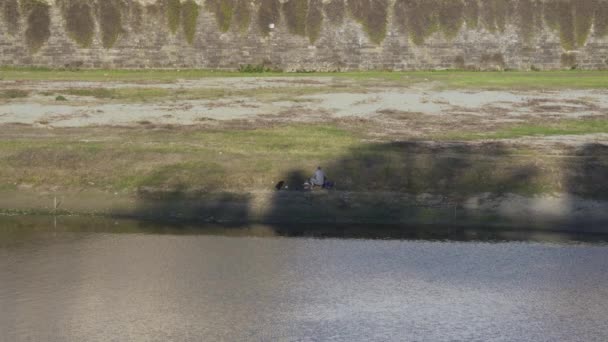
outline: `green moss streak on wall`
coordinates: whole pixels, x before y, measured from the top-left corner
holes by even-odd
[[[400,7],[394,11],[400,11],[400,20],[404,20],[405,24],[405,29],[411,41],[417,45],[422,45],[429,36],[438,31],[440,26],[439,21],[439,12],[440,0],[400,0]],[[450,19],[446,18],[446,22]]]
[[[12,35],[16,34],[19,30],[19,22],[20,16],[18,0],[4,0],[2,7],[2,14],[4,19],[6,23],[8,33]]]
[[[90,47],[92,43],[95,29],[95,24],[92,12],[92,9],[88,2],[80,1],[69,1],[67,0],[61,3],[62,11],[65,22],[65,27],[68,34],[80,47]]]
[[[308,37],[311,44],[314,44],[317,40],[319,38],[322,26],[323,17],[322,8],[323,7],[322,0],[310,0],[308,13],[306,21],[306,32]]]
[[[509,18],[510,10],[512,4],[510,0],[487,0],[481,2],[480,11],[480,17],[482,25],[490,32],[504,32]]]
[[[100,27],[102,44],[106,48],[112,48],[119,38],[122,35],[126,32],[122,25],[123,9],[120,0],[104,0],[99,3],[98,14],[98,19]]]
[[[170,31],[175,34],[180,26],[181,12],[181,5],[180,0],[167,0],[166,5],[166,9],[167,23]]]
[[[560,38],[562,46],[565,50],[572,50],[576,49],[576,38],[574,32],[574,16],[571,4],[570,2],[557,2],[558,10],[558,18],[559,22],[558,26],[559,28]]]
[[[463,13],[466,24],[468,29],[474,29],[478,27],[479,17],[479,4],[477,0],[464,0],[464,8]]]
[[[133,31],[137,33],[141,32],[143,27],[143,23],[144,9],[142,4],[137,1],[135,1],[130,4],[130,25]]]
[[[234,14],[235,4],[235,0],[206,0],[205,4],[208,10],[214,13],[218,27],[221,32],[227,32],[230,28]]]
[[[597,17],[604,7],[608,13],[608,5],[606,1],[602,0],[555,0],[544,4],[544,19],[548,27],[558,32],[563,50],[567,51],[574,50],[585,45],[588,39],[595,20],[595,30],[600,32],[608,29],[602,27],[602,21]]]
[[[280,4],[278,0],[261,0],[258,12],[258,26],[262,34],[266,36],[270,33],[271,30],[269,26],[270,24],[274,24],[276,28],[279,24],[280,18]]]
[[[308,10],[308,0],[290,0],[282,4],[282,9],[283,15],[285,19],[286,24],[290,33],[298,35],[305,36],[306,34],[306,21]]]
[[[34,53],[40,49],[49,38],[51,34],[50,29],[50,25],[51,21],[49,12],[50,10],[50,5],[44,1],[36,0],[22,0],[22,11],[27,17],[27,27],[25,34],[26,42],[31,52]]]
[[[324,4],[324,12],[330,24],[337,25],[342,25],[344,20],[345,4],[344,0],[333,0]]]
[[[189,44],[193,44],[196,31],[198,17],[199,15],[199,5],[192,0],[186,0],[182,6],[182,26],[186,39]]]
[[[535,34],[536,27],[535,22],[535,11],[531,9],[535,8],[535,2],[532,0],[520,0],[518,3],[516,8],[518,21],[519,31],[520,37],[525,45],[529,45],[533,42]]]
[[[447,40],[451,40],[455,38],[458,34],[464,23],[464,3],[460,0],[441,0],[438,7],[439,12],[439,16],[438,16],[440,28]]]
[[[577,0],[574,3],[574,25],[576,44],[579,46],[584,46],[590,34],[593,22],[594,12],[596,1],[594,0]]]
[[[236,5],[234,13],[234,21],[237,28],[239,32],[246,32],[249,28],[251,21],[251,5],[249,0],[236,0]]]
[[[602,37],[608,36],[608,1],[600,1],[597,5],[594,16],[594,32],[597,36]]]
[[[371,42],[380,45],[386,36],[386,31],[388,15],[388,0],[348,0],[348,6],[349,12],[355,21],[361,24],[364,30],[367,34]]]

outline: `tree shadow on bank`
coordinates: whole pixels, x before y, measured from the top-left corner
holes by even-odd
[[[502,143],[437,143],[401,142],[385,144],[371,144],[352,149],[346,154],[323,166],[330,179],[337,183],[334,190],[302,191],[302,184],[315,170],[292,169],[282,177],[287,189],[268,193],[264,195],[223,193],[218,189],[193,190],[181,185],[170,191],[139,189],[137,210],[132,217],[141,219],[145,227],[161,226],[182,227],[219,225],[232,229],[249,229],[252,223],[264,223],[275,235],[366,238],[447,238],[459,240],[501,235],[514,227],[518,234],[514,239],[525,239],[521,232],[555,231],[584,232],[587,227],[594,227],[593,232],[606,232],[607,221],[587,216],[589,200],[608,200],[608,145],[589,144],[570,152],[568,156],[558,155],[554,158],[543,158],[537,152],[527,154]],[[547,204],[536,198],[540,194],[550,197],[551,193],[568,194],[568,198],[559,198]],[[549,207],[547,215],[543,216],[544,205]],[[578,211],[585,215],[573,216],[569,214]]]

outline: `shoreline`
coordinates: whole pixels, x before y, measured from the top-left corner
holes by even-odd
[[[135,196],[118,195],[96,191],[65,193],[18,191],[0,195],[0,215],[59,215],[94,216],[119,219],[130,219],[163,224],[214,224],[237,225],[264,224],[295,225],[378,225],[475,228],[595,234],[608,234],[608,201],[587,199],[567,194],[550,194],[530,196],[485,193],[459,198],[444,195],[373,192],[318,191],[312,192],[291,191],[238,193],[211,193],[189,198],[157,193],[154,199]],[[59,206],[54,209],[55,197]]]

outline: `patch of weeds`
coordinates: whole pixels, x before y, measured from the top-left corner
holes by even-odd
[[[386,30],[388,18],[388,0],[351,0],[347,2],[349,12],[354,19],[361,25],[372,43],[380,45],[386,36]]]
[[[119,38],[122,35],[126,32],[122,25],[122,5],[119,0],[104,0],[99,3],[98,13],[98,17],[101,33],[102,43],[105,48],[111,48]]]
[[[305,36],[306,34],[306,21],[308,10],[308,0],[289,0],[282,4],[282,8],[283,16],[285,19],[286,24],[290,33],[298,35]]]
[[[167,18],[167,24],[169,29],[174,35],[177,31],[180,25],[181,13],[181,4],[180,0],[167,0],[165,9]]]
[[[54,99],[57,101],[68,101],[67,98],[61,95],[58,96]]]
[[[250,26],[251,18],[251,6],[250,1],[246,0],[236,0],[236,3],[234,11],[234,16],[233,20],[239,32],[246,32]]]
[[[247,64],[245,65],[240,65],[239,68],[239,72],[244,73],[258,73],[271,72],[275,71],[272,68],[268,67],[264,64],[253,65],[251,64]]]
[[[438,3],[434,0],[399,0],[395,2],[394,12],[396,19],[400,24],[401,31],[407,32],[411,41],[417,45],[422,45],[427,38],[439,29],[439,18],[437,9]]]
[[[311,44],[315,43],[319,37],[321,30],[323,18],[322,9],[323,4],[321,0],[310,0],[308,14],[306,20],[306,32],[308,37]]]
[[[105,88],[83,88],[81,89],[73,88],[71,89],[67,89],[60,92],[70,95],[77,96],[89,97],[93,97],[101,99],[108,99],[116,97],[113,90]]]
[[[24,90],[16,89],[6,89],[4,90],[0,90],[0,98],[5,99],[25,98],[29,96],[29,92]]]
[[[50,21],[51,21],[49,12],[50,8],[49,4],[40,0],[22,0],[21,4],[23,13],[25,13],[27,18],[27,28],[25,34],[26,42],[31,52],[36,53],[50,37]]]
[[[2,12],[7,28],[7,32],[12,35],[15,35],[19,31],[20,23],[19,25],[20,16],[18,0],[4,0],[4,4],[2,6]]]
[[[206,5],[207,9],[215,15],[219,30],[222,32],[227,32],[230,28],[234,12],[235,2],[234,0],[207,0]]]
[[[194,41],[194,38],[196,33],[197,21],[199,14],[199,5],[193,0],[186,0],[182,5],[182,26],[184,34],[188,43],[192,45]]]
[[[333,0],[324,4],[324,11],[325,15],[330,23],[337,26],[342,25],[344,20],[345,6],[344,0]]]
[[[87,48],[91,46],[93,39],[95,28],[95,24],[90,4],[84,1],[68,0],[63,0],[60,4],[65,22],[65,27],[69,37],[77,43],[80,47]]]
[[[277,26],[280,20],[280,4],[278,0],[262,0],[258,12],[258,25],[261,33],[265,36],[269,35],[271,30],[270,25],[273,24]]]

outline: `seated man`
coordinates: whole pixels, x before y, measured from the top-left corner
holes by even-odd
[[[315,172],[313,176],[309,181],[312,186],[312,187],[317,186],[321,186],[322,188],[325,183],[326,179],[326,177],[324,173],[320,166],[319,166]]]

